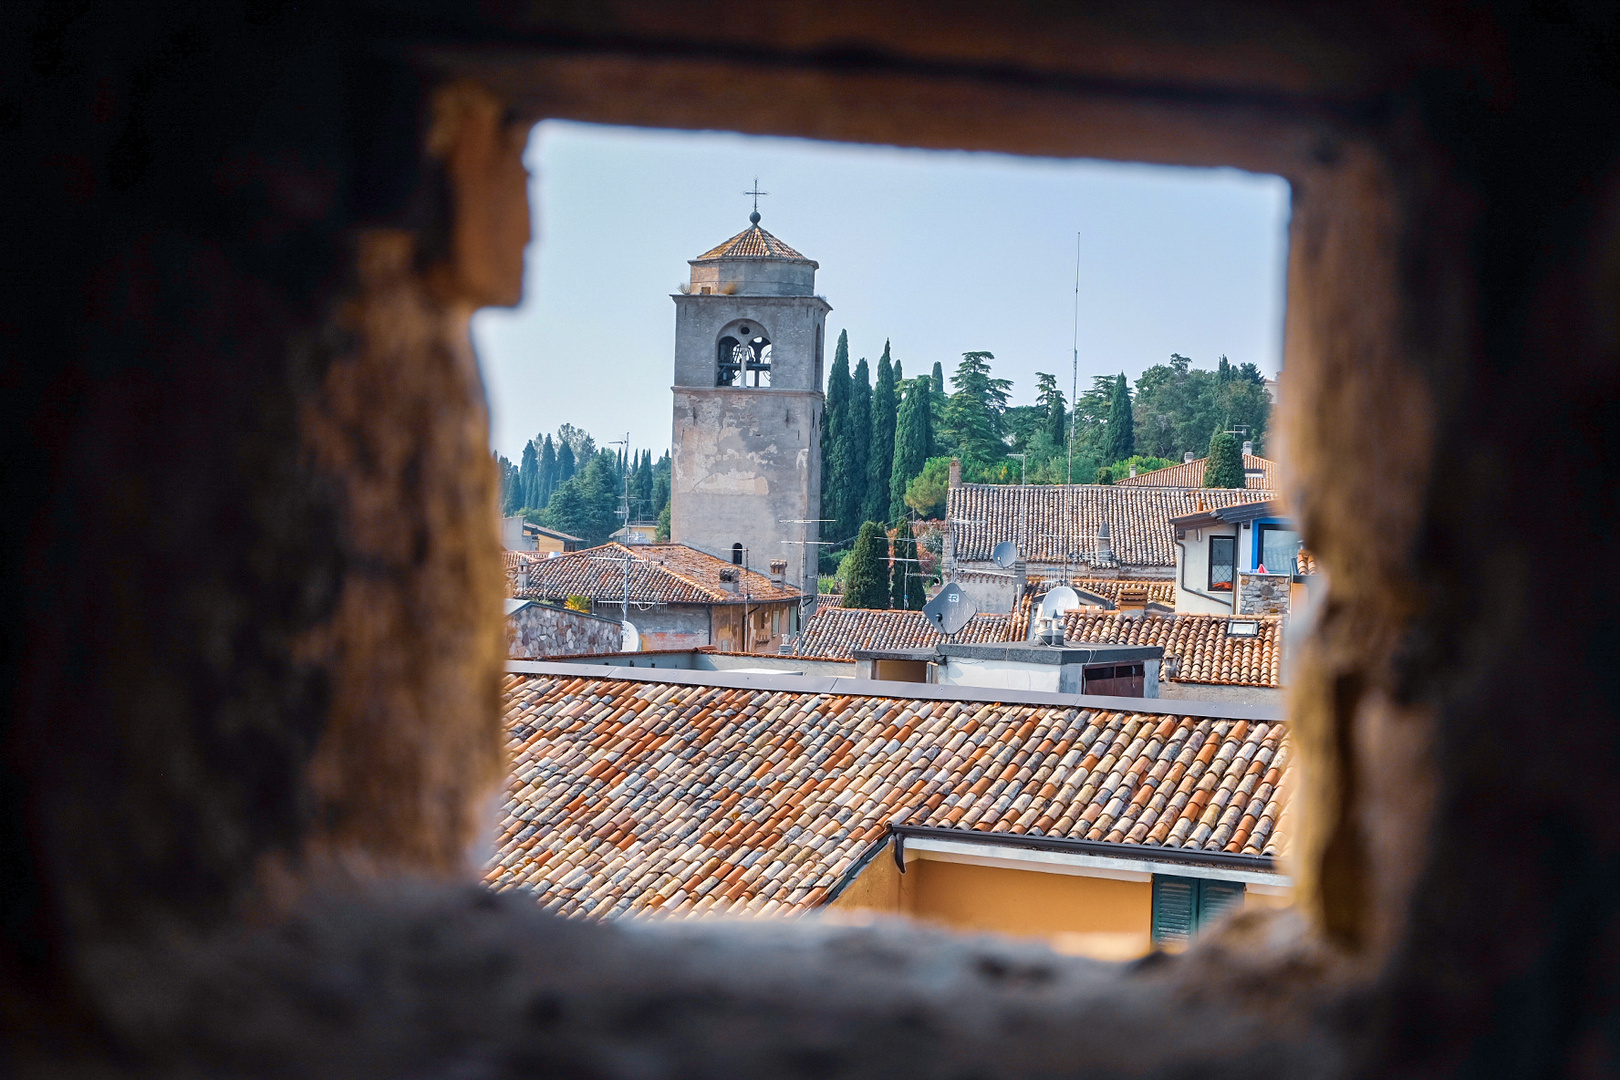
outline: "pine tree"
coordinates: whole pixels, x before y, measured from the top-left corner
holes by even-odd
[[[989,361],[994,359],[993,354],[981,351],[965,353],[952,378],[953,392],[945,408],[945,434],[959,455],[985,465],[1001,464],[1006,448],[1002,440],[1002,415],[1005,411],[1011,386],[1010,380],[991,378]]]
[[[539,461],[534,441],[530,439],[523,450],[519,470],[519,497],[523,508],[538,508],[542,505],[539,500],[539,485],[538,481]]]
[[[850,394],[847,407],[847,429],[840,448],[841,458],[838,465],[841,521],[845,526],[838,531],[837,536],[849,536],[867,518],[863,516],[865,501],[871,431],[870,420],[871,392],[868,363],[863,357],[856,365],[850,383]]]
[[[1246,479],[1240,443],[1234,434],[1217,429],[1210,441],[1204,483],[1205,488],[1231,488],[1240,489],[1246,487]]]
[[[548,505],[551,496],[559,485],[558,476],[558,462],[556,449],[550,436],[546,435],[540,449],[539,460],[539,492],[537,500],[533,505],[538,508]]]
[[[1129,458],[1135,454],[1134,421],[1130,396],[1125,376],[1122,372],[1116,379],[1112,395],[1106,433],[1107,439],[1105,458],[1109,464]]]
[[[871,443],[869,449],[867,479],[862,513],[865,520],[886,521],[890,503],[889,490],[893,464],[895,434],[898,406],[894,368],[890,358],[890,348],[888,341],[877,367],[876,382],[871,401]]]
[[[891,473],[889,519],[898,522],[906,518],[905,492],[907,485],[924,469],[932,444],[931,411],[932,386],[929,378],[923,377],[906,384],[897,419],[894,460]]]
[[[843,606],[851,608],[884,609],[888,608],[887,537],[878,523],[866,522],[861,525],[846,571],[845,590],[843,596]]]
[[[847,331],[841,331],[835,352],[835,358],[829,374],[823,423],[822,464],[822,517],[832,519],[831,532],[837,543],[850,536],[855,527],[848,509],[847,485],[840,471],[847,456],[842,450],[842,443],[847,437],[849,414],[848,404],[852,388],[849,368]]]

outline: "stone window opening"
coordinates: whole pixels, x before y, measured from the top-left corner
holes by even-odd
[[[1250,4],[1218,28],[1198,20],[1011,7],[962,25],[945,13],[917,40],[884,4],[836,9],[816,32],[856,44],[833,55],[766,5],[776,63],[731,64],[739,39],[700,11],[624,15],[611,34],[562,7],[546,16],[568,53],[539,47],[496,8],[419,24],[405,11],[384,43],[335,21],[258,42],[234,16],[127,35],[137,75],[79,45],[128,29],[99,11],[97,33],[52,39],[64,54],[38,92],[53,123],[18,126],[22,163],[78,160],[97,177],[108,118],[133,133],[186,129],[185,147],[154,139],[107,184],[35,183],[6,257],[40,270],[38,293],[6,326],[29,373],[0,398],[22,505],[8,539],[8,640],[24,644],[8,733],[3,976],[23,1006],[121,1046],[121,1059],[222,1066],[271,1055],[302,1076],[361,1061],[374,1076],[418,1070],[427,1044],[445,1071],[726,1074],[1047,1075],[1085,1065],[1131,1075],[1441,1075],[1519,1060],[1527,1072],[1596,1074],[1613,1053],[1604,957],[1620,912],[1610,864],[1613,706],[1604,699],[1612,588],[1568,588],[1567,567],[1606,565],[1614,455],[1614,102],[1604,33],[1485,2],[1462,27],[1423,8],[1356,7],[1353,20]],[[488,454],[465,313],[515,301],[526,225],[502,219],[508,155],[479,93],[437,96],[420,132],[412,97],[378,114],[407,123],[328,125],[376,141],[352,210],[286,171],[329,150],[308,118],[349,117],[345,86],[406,95],[429,70],[444,88],[500,86],[525,117],[728,127],[831,139],[1270,171],[1296,184],[1289,248],[1286,393],[1278,410],[1301,532],[1332,572],[1326,600],[1304,621],[1290,716],[1303,769],[1296,913],[1244,914],[1212,928],[1182,956],[1121,967],[1072,963],[1041,949],[896,927],[701,926],[676,932],[566,924],[460,883],[498,771],[490,633],[499,615],[497,556],[488,540]],[[392,83],[334,70],[268,87],[257,103],[289,121],[241,126],[242,108],[176,115],[177,102],[243,100],[225,76],[252,64],[172,65],[154,54],[187,33],[273,66],[306,29],[342,36],[323,56],[372,56],[416,42],[424,61]],[[1532,639],[1547,668],[1536,695],[1517,702],[1487,692]],[[1565,557],[1543,560],[1499,524],[1504,487]],[[185,1009],[265,995],[260,1027]],[[1496,893],[1517,886],[1489,919],[1459,919],[1453,898]],[[297,997],[341,1006],[318,1028],[277,1007]],[[246,302],[111,308],[150,285],[165,297]],[[261,612],[261,624],[227,635],[200,613]],[[379,959],[350,986],[321,977],[358,956]],[[388,562],[431,526],[434,539],[409,566]],[[188,437],[191,455],[153,454],[169,428]],[[106,63],[107,108],[80,108]],[[240,207],[208,213],[223,176]],[[129,80],[194,80],[130,96]],[[496,60],[481,46],[496,35],[521,42]],[[178,934],[210,935],[208,949],[173,949]],[[66,1038],[20,1049],[55,1060]],[[273,144],[240,147],[226,122]],[[120,588],[95,589],[113,563]]]
[[[716,387],[767,388],[771,385],[772,345],[757,324],[743,323],[721,337],[718,344]]]

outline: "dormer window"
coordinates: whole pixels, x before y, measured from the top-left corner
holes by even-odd
[[[718,342],[716,386],[727,387],[768,388],[771,384],[771,344],[761,328],[754,324],[745,322],[729,329]]]

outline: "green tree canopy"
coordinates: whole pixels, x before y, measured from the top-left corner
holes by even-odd
[[[546,435],[541,446],[539,458],[539,486],[536,501],[532,504],[536,507],[544,507],[560,482],[558,478],[559,465],[557,451],[550,435]]]
[[[952,459],[948,457],[936,457],[928,459],[920,473],[908,483],[904,498],[905,504],[917,513],[919,517],[927,519],[942,518],[946,510],[949,488],[949,473]]]
[[[1036,406],[1045,420],[1044,429],[1049,445],[1055,449],[1066,447],[1067,439],[1067,414],[1065,397],[1057,385],[1056,377],[1050,373],[1037,372],[1037,395]]]
[[[887,609],[889,596],[888,539],[881,526],[874,522],[866,522],[861,525],[846,571],[846,579],[843,603],[846,608]]]
[[[870,415],[871,391],[868,362],[863,358],[856,365],[850,380],[850,393],[847,405],[847,429],[840,442],[837,474],[840,491],[839,529],[835,535],[842,537],[850,536],[863,520],[868,470],[868,454],[871,437]]]
[[[525,446],[521,456],[519,470],[519,504],[524,507],[537,507],[544,504],[540,503],[539,458],[534,441],[530,439]]]
[[[1209,460],[1206,467],[1204,486],[1208,488],[1245,488],[1246,482],[1241,448],[1236,435],[1219,429],[1210,439],[1208,453]]]

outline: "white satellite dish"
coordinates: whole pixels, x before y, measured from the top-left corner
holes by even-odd
[[[1078,593],[1074,588],[1067,586],[1058,586],[1049,590],[1041,599],[1036,618],[1059,618],[1066,612],[1080,608],[1082,603]]]
[[[977,612],[976,604],[960,586],[953,582],[947,584],[923,607],[923,613],[933,627],[940,633],[949,637],[961,631]]]
[[[1003,541],[995,546],[992,553],[992,559],[999,568],[1010,569],[1018,562],[1019,554],[1016,544],[1011,541]]]
[[[639,652],[642,648],[642,641],[641,636],[637,628],[627,620],[621,622],[623,634],[622,651],[627,652]]]

